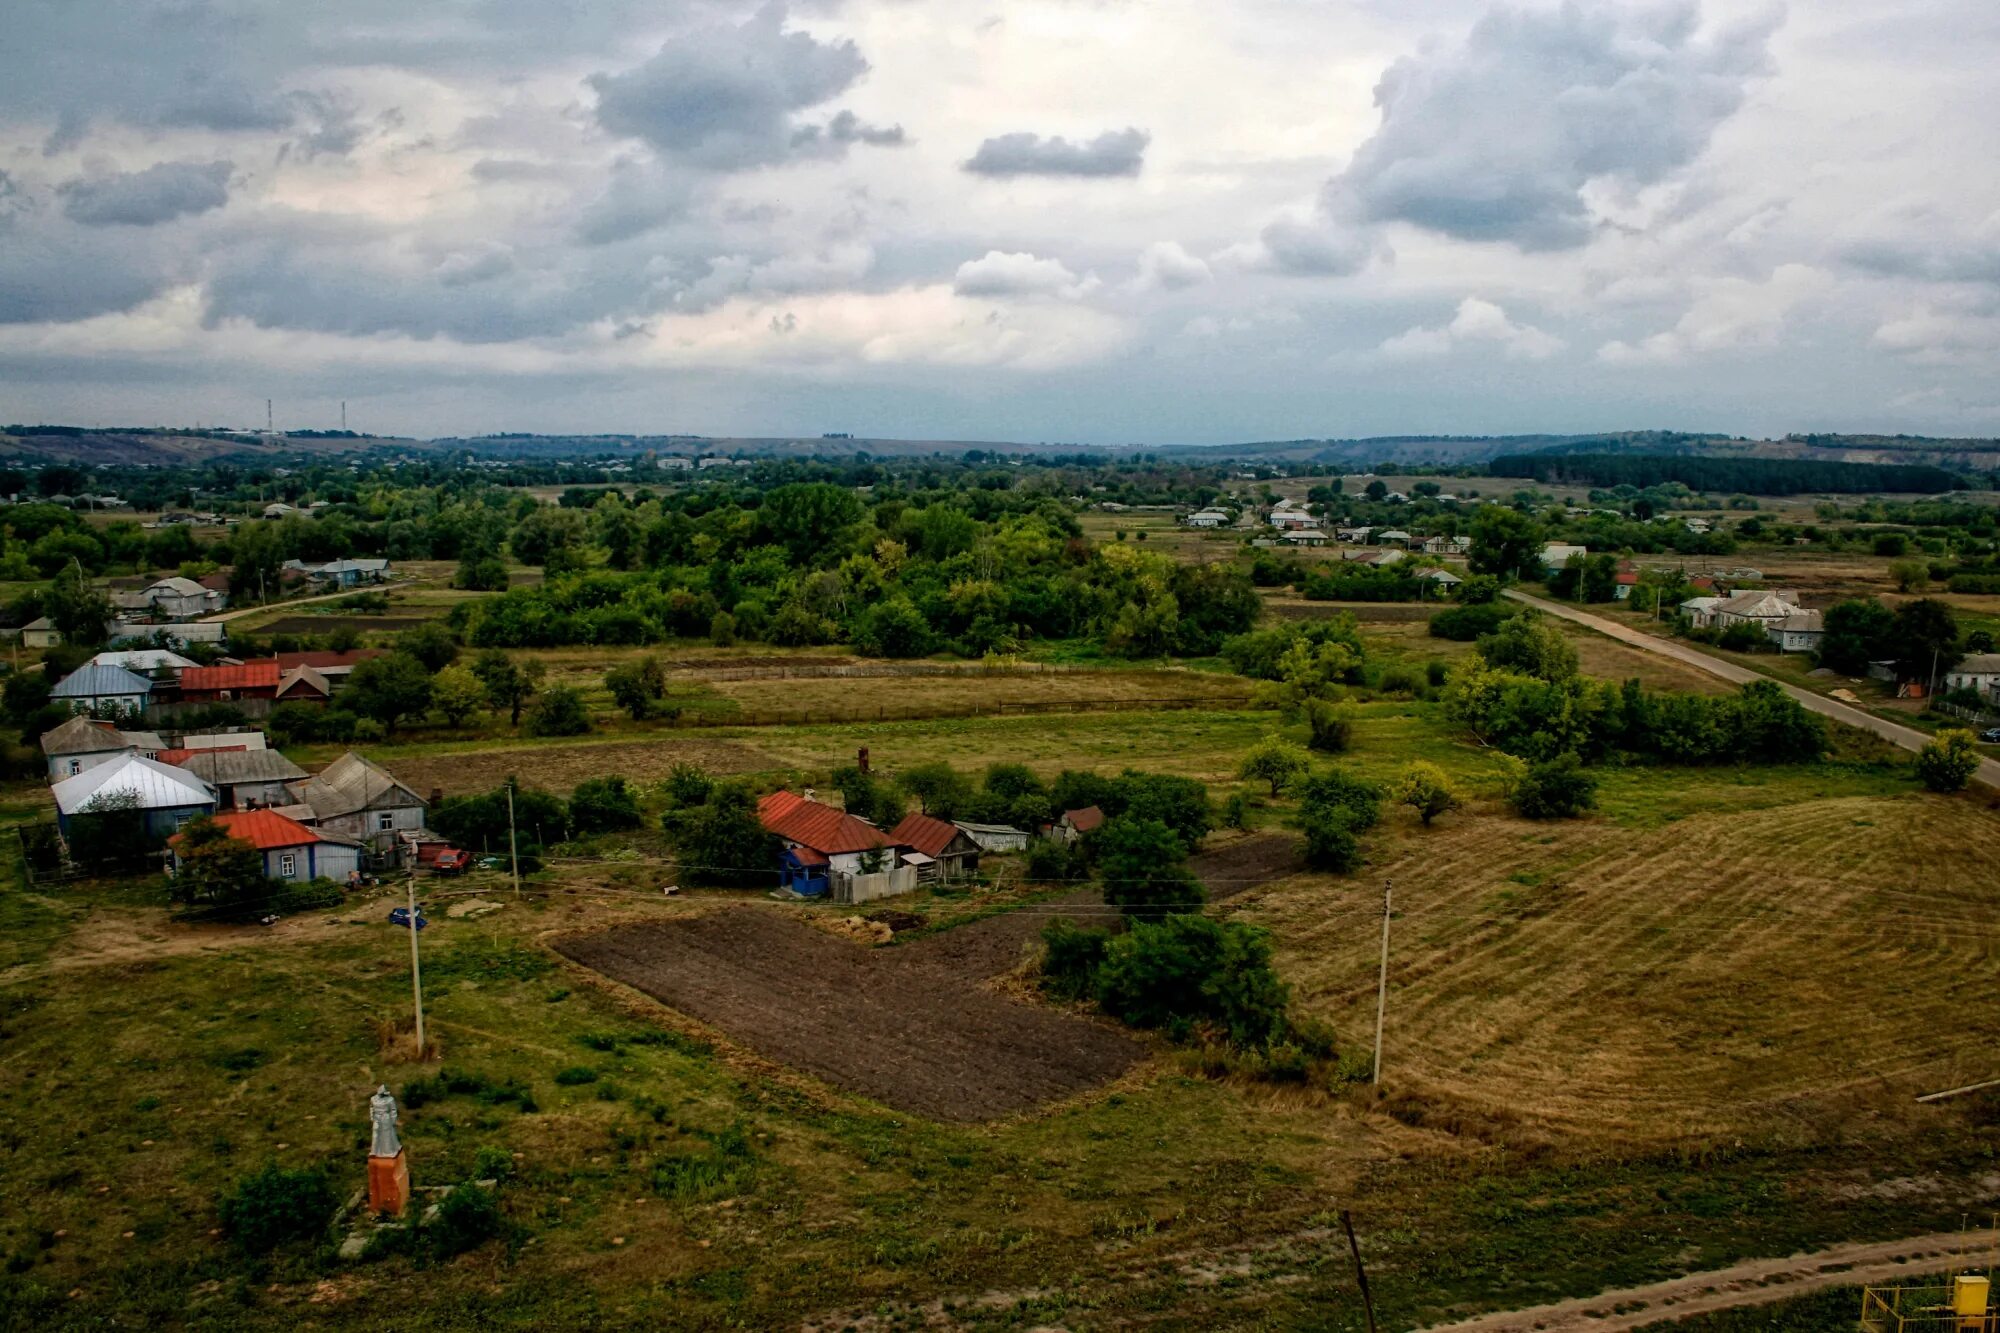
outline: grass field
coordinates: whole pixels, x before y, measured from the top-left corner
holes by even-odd
[[[565,959],[556,940],[633,937],[700,913],[769,910],[757,896],[703,890],[667,900],[657,832],[557,856],[520,899],[496,876],[427,887],[432,926],[422,936],[428,1017],[453,1080],[402,1118],[418,1185],[466,1179],[483,1147],[515,1163],[499,1192],[509,1236],[445,1263],[391,1257],[350,1266],[319,1250],[246,1260],[218,1234],[217,1195],[265,1160],[329,1168],[343,1196],[360,1182],[368,1091],[437,1075],[407,1060],[408,938],[385,924],[388,896],[259,927],[186,926],[167,915],[160,882],[28,890],[11,847],[0,843],[0,1059],[13,1089],[0,1174],[0,1304],[10,1324],[373,1327],[412,1327],[1203,1328],[1365,1328],[1336,1216],[1353,1210],[1385,1327],[1399,1330],[1825,1243],[1946,1229],[2000,1191],[1991,1138],[2000,1096],[1916,1106],[1914,1093],[1994,1075],[1992,991],[2000,964],[2000,814],[1971,799],[1919,795],[1905,763],[1861,746],[1814,768],[1607,768],[1597,815],[1551,826],[1515,820],[1500,801],[1506,761],[1456,735],[1431,702],[1363,702],[1346,768],[1385,781],[1416,757],[1447,768],[1471,802],[1426,830],[1402,809],[1365,837],[1366,870],[1347,879],[1284,870],[1215,908],[1265,926],[1300,1006],[1332,1024],[1350,1069],[1366,1065],[1383,879],[1397,896],[1384,1086],[1257,1083],[1146,1035],[1140,1062],[1091,1092],[971,1124],[893,1108],[730,1036],[782,1010],[789,1042],[864,1041],[864,1073],[961,1040],[956,1026],[901,1046],[891,1000],[917,1010],[946,992],[899,973],[872,1008],[844,1006],[836,979],[905,960],[739,941],[723,957],[735,1018],[713,1027]],[[483,790],[510,772],[564,794],[581,778],[615,772],[651,783],[680,759],[760,780],[818,781],[865,744],[883,772],[926,761],[1179,772],[1231,795],[1242,753],[1282,721],[1273,712],[1207,708],[704,729],[620,725],[571,741],[417,735],[365,750],[420,790]],[[734,701],[766,691],[995,691],[983,677],[774,678],[755,673],[829,664],[839,654],[674,650],[676,689]],[[1006,678],[1033,698],[1241,688],[1226,675],[1122,669]],[[1040,923],[1043,899],[1008,888],[925,898],[923,919]],[[1368,623],[1373,651],[1414,663],[1459,652],[1407,619]],[[922,969],[977,955],[975,926],[902,943]],[[548,654],[558,677],[601,677],[606,654]],[[29,785],[0,794],[0,823],[33,816],[43,797]],[[1290,802],[1256,794],[1252,824],[1282,837]],[[979,972],[954,984],[1020,1000],[1021,979]],[[1609,677],[1655,665],[1613,654],[1586,660]],[[500,906],[475,918],[444,910],[475,896]]]

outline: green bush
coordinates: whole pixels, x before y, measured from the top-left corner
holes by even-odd
[[[473,1173],[475,1179],[505,1180],[514,1173],[513,1157],[506,1150],[488,1144],[476,1152]]]
[[[557,685],[544,689],[529,709],[526,719],[526,729],[530,735],[540,737],[557,737],[584,734],[591,730],[592,724],[581,693],[572,687]]]
[[[669,802],[674,807],[683,808],[701,804],[706,801],[715,784],[713,779],[701,767],[686,761],[675,761],[662,783]]]
[[[1549,760],[1527,766],[1510,786],[1509,798],[1517,813],[1527,819],[1572,818],[1590,810],[1595,806],[1598,781],[1575,753],[1566,753]]]
[[[1128,933],[1110,942],[1098,973],[1098,1001],[1107,1012],[1137,1026],[1164,1028],[1177,1037],[1188,1036],[1196,1023],[1214,1023],[1239,1047],[1263,1049],[1286,1031],[1287,990],[1270,965],[1268,934],[1241,922],[1219,922],[1197,914],[1179,914],[1154,922],[1136,921]]]
[[[1110,938],[1109,932],[1100,927],[1080,927],[1070,920],[1060,918],[1049,923],[1042,932],[1044,954],[1041,965],[1041,986],[1047,991],[1064,999],[1075,1000],[1095,993],[1098,972],[1107,954]]]
[[[1738,622],[1723,628],[1718,641],[1722,648],[1732,651],[1755,651],[1768,643],[1768,635],[1761,626],[1750,622]]]
[[[560,1086],[576,1086],[596,1082],[601,1075],[596,1069],[586,1066],[570,1066],[555,1072],[554,1082]]]
[[[1438,612],[1429,620],[1429,634],[1434,637],[1457,642],[1471,642],[1497,628],[1501,622],[1516,614],[1512,603],[1488,601],[1461,605]]]
[[[1375,826],[1380,821],[1383,793],[1380,787],[1365,780],[1352,777],[1337,767],[1310,777],[1300,788],[1301,813],[1310,817],[1344,812],[1353,831],[1362,832]]]
[[[1125,815],[1110,819],[1093,835],[1106,903],[1117,906],[1127,917],[1156,916],[1197,907],[1205,898],[1205,890],[1184,867],[1186,850],[1172,829],[1159,820]]]
[[[1916,763],[1917,772],[1926,787],[1935,792],[1950,793],[1962,790],[1978,770],[1980,759],[1973,733],[1969,730],[1953,728],[1940,731],[1920,749]]]
[[[448,1258],[475,1248],[501,1233],[504,1223],[494,1191],[466,1182],[451,1190],[437,1206],[437,1213],[424,1227],[423,1236],[432,1254],[438,1258]]]
[[[622,776],[588,778],[576,786],[569,804],[570,820],[577,834],[585,834],[635,828],[641,823],[637,794]]]
[[[1303,711],[1308,728],[1308,747],[1324,753],[1341,753],[1350,748],[1356,713],[1351,704],[1337,703],[1315,698],[1308,698],[1302,703]]]
[[[1030,882],[1046,884],[1061,883],[1081,878],[1089,873],[1086,855],[1080,847],[1069,844],[1057,838],[1036,838],[1030,845],[1026,856],[1025,873]]]
[[[435,1075],[410,1080],[402,1089],[399,1100],[406,1109],[413,1109],[448,1096],[470,1096],[483,1105],[513,1105],[525,1115],[538,1111],[538,1106],[527,1086],[516,1079],[492,1080],[481,1074],[443,1068]]]
[[[288,1170],[271,1162],[238,1181],[234,1189],[218,1203],[223,1229],[240,1248],[251,1253],[266,1253],[285,1243],[318,1239],[326,1232],[338,1205],[334,1190],[324,1173],[315,1169]]]
[[[1382,693],[1396,695],[1412,695],[1417,691],[1419,678],[1414,670],[1406,664],[1398,663],[1387,666],[1381,673],[1376,686]]]
[[[706,1147],[698,1152],[665,1157],[653,1166],[652,1186],[659,1195],[681,1202],[695,1202],[725,1197],[740,1193],[746,1188],[755,1170],[755,1161],[748,1138],[740,1126],[734,1126],[710,1137]]]
[[[1311,868],[1331,873],[1350,874],[1361,867],[1362,857],[1353,814],[1340,807],[1305,812],[1302,821],[1305,838],[1305,860]]]

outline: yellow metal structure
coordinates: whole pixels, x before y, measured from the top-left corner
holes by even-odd
[[[1860,1324],[1865,1333],[2000,1333],[2000,1315],[1990,1310],[1990,1278],[1984,1275],[1963,1275],[1926,1286],[1864,1287]]]

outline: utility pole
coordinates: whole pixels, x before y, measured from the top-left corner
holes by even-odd
[[[417,1059],[421,1062],[428,1058],[424,1024],[418,939],[418,912],[414,894],[415,875],[413,869],[407,880],[407,906],[414,1003]]]
[[[517,898],[521,897],[521,889],[518,859],[518,846],[514,810],[514,787],[510,780],[507,789],[509,820],[510,853],[513,883]]]
[[[1385,880],[1381,939],[1380,966],[1378,981],[1378,1006],[1371,1084],[1379,1085],[1382,1063],[1382,1051],[1386,1006],[1386,991],[1389,957],[1392,899],[1392,881]]]

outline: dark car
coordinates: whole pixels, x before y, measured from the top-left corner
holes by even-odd
[[[1980,734],[1980,739],[1985,742],[1992,743],[2000,743],[2000,727],[1996,727],[1987,729]]]

